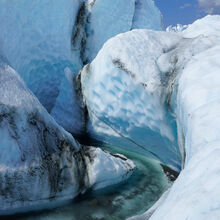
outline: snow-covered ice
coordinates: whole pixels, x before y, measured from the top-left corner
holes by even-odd
[[[91,160],[91,157],[87,157],[87,161],[86,159],[87,164],[88,174],[89,183],[93,190],[101,189],[102,188],[115,184],[119,183],[129,178],[131,175],[135,167],[134,163],[121,154],[111,154],[107,152],[103,151],[99,148],[90,148],[90,154],[93,158]]]

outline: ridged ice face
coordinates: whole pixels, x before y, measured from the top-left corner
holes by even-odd
[[[82,74],[82,87],[83,93],[91,121],[90,126],[88,130],[100,140],[117,143],[117,145],[131,150],[140,152],[148,155],[151,154],[162,162],[176,169],[180,169],[181,159],[175,138],[175,124],[168,111],[169,107],[167,103],[169,98],[167,87],[169,87],[169,76],[161,74],[157,61],[160,56],[174,47],[180,39],[177,34],[158,32],[143,30],[135,30],[117,36],[107,42],[92,63],[84,67]]]

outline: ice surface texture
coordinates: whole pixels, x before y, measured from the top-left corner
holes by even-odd
[[[18,74],[0,57],[0,214],[7,214],[19,211],[26,211],[34,208],[45,208],[45,205],[71,199],[91,187],[95,189],[100,188],[117,183],[126,179],[130,176],[135,166],[132,161],[128,160],[127,158],[111,155],[98,149],[80,146],[71,135],[58,125],[55,121],[42,106],[35,96],[30,92]]]
[[[112,37],[120,33],[139,28],[147,28],[157,30],[162,30],[162,16],[152,0],[130,0],[125,3],[124,0],[117,0],[113,2],[110,0],[97,0],[95,1],[90,1],[80,6],[78,12],[72,35],[72,46],[74,51],[80,51],[78,55],[84,65],[85,64],[93,60],[93,59],[106,41]],[[72,101],[67,102],[65,98],[63,100],[64,94],[69,96],[73,93],[71,89],[72,84],[67,84],[67,81],[64,79],[60,86],[60,92],[52,112],[53,117],[66,129],[72,133],[82,133],[82,131],[85,126],[85,119],[83,114],[79,114],[77,102],[71,103]],[[74,113],[71,112],[74,106]]]

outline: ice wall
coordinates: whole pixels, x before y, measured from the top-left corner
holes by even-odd
[[[71,88],[72,83],[67,83],[65,75],[65,69],[69,68],[74,76],[82,67],[82,65],[93,59],[106,41],[110,38],[118,34],[134,28],[142,28],[161,29],[161,16],[159,11],[155,6],[152,0],[131,0],[126,3],[121,0],[117,0],[113,2],[108,0],[99,0],[86,2],[79,0],[66,0],[64,3],[56,0],[39,0],[35,1],[23,0],[0,1],[0,54],[6,56],[12,67],[17,70],[28,86],[37,97],[43,105],[64,128],[73,133],[80,133],[83,129],[83,121],[82,116],[79,112],[76,100],[72,101],[63,98],[64,93],[69,97],[74,98],[74,88]],[[60,116],[61,112],[63,115],[62,119]]]
[[[151,0],[130,0],[125,3],[123,0],[117,0],[113,2],[109,0],[97,0],[95,1],[89,1],[81,6],[78,11],[77,17],[72,35],[72,46],[73,50],[80,51],[79,56],[83,64],[86,64],[92,61],[107,40],[116,35],[136,28],[147,28],[157,30],[162,30],[162,19],[159,11]],[[83,114],[78,113],[79,106],[74,105],[74,112],[70,113],[73,108],[71,101],[66,102],[63,95],[69,93],[68,97],[74,96],[72,90],[63,87],[70,87],[71,83],[67,85],[65,78],[60,87],[60,92],[55,105],[51,112],[53,116],[66,129],[72,133],[82,133],[86,119]],[[75,104],[78,101],[73,101]],[[62,114],[62,116],[58,116]]]

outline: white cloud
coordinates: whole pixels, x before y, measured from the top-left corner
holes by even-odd
[[[183,9],[191,6],[191,4],[187,3],[185,4],[181,6],[180,5],[180,9]]]
[[[209,14],[220,14],[220,0],[198,0],[199,6],[203,11]]]

